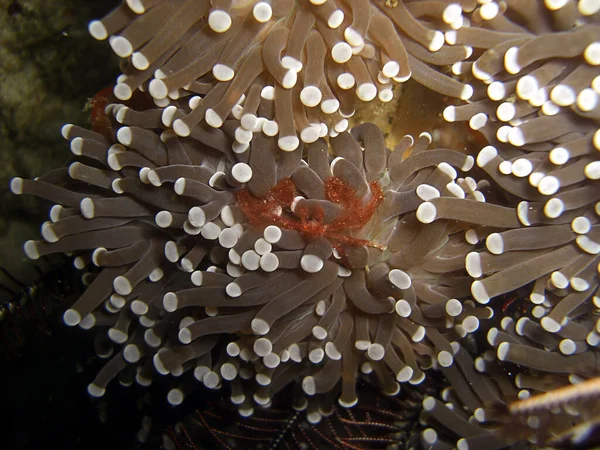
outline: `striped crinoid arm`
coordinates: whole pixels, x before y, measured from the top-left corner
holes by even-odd
[[[407,445],[414,442],[417,437],[412,424],[417,420],[423,391],[419,390],[410,390],[396,397],[385,396],[373,386],[365,385],[356,408],[348,409],[332,404],[327,416],[318,424],[310,424],[305,421],[302,413],[292,408],[289,400],[294,395],[286,395],[277,399],[270,408],[259,410],[250,418],[239,418],[234,410],[224,402],[212,402],[188,415],[179,423],[167,431],[168,439],[181,449],[189,449],[207,446],[217,449],[234,449],[253,448],[257,449],[284,448],[292,449],[311,448],[329,448],[337,450],[361,449],[365,450],[386,448],[388,446]],[[429,386],[425,390],[434,392],[433,388]]]
[[[537,380],[521,375],[520,384],[541,387],[548,390],[531,396],[523,395],[526,391],[521,391],[520,399],[504,405],[495,405],[493,414],[499,422],[503,424],[500,433],[506,435],[518,433],[526,437],[532,442],[555,448],[590,448],[598,444],[598,433],[600,425],[600,416],[597,409],[597,403],[600,396],[600,378],[596,377],[565,386],[556,385],[558,380],[547,377],[542,377]]]

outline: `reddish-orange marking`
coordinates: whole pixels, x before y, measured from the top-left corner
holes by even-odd
[[[106,115],[105,110],[106,106],[110,103],[112,97],[113,85],[98,91],[89,102],[92,130],[106,137],[111,137],[112,133],[112,125],[109,117]]]
[[[113,133],[113,125],[112,118],[105,113],[106,106],[111,103],[116,101],[113,92],[114,86],[109,86],[95,93],[94,98],[90,98],[85,108],[90,110],[92,130],[108,138],[109,140],[114,138]],[[143,111],[155,108],[154,104],[145,93],[139,91],[135,91],[129,100],[118,102],[138,111]]]
[[[341,206],[345,212],[329,223],[323,223],[324,211],[320,206],[310,209],[297,206],[293,212],[291,206],[298,193],[294,183],[291,179],[283,179],[263,197],[256,197],[246,189],[240,190],[237,194],[238,203],[251,225],[256,226],[276,225],[281,228],[296,230],[309,240],[322,236],[329,240],[332,244],[343,256],[344,252],[339,246],[343,244],[351,246],[368,246],[384,250],[384,246],[368,240],[356,238],[345,233],[361,229],[370,219],[384,198],[382,190],[378,182],[370,182],[371,198],[364,206],[362,201],[356,194],[354,189],[337,177],[331,177],[325,181],[325,189],[326,199]]]

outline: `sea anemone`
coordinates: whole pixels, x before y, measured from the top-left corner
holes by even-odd
[[[117,99],[128,100],[137,89],[149,92],[158,106],[171,106],[176,110],[172,129],[180,136],[190,136],[198,124],[204,122],[219,129],[231,115],[240,120],[234,135],[237,147],[246,149],[256,130],[268,136],[277,136],[279,149],[293,151],[301,142],[311,143],[328,134],[335,135],[348,129],[348,120],[355,112],[357,98],[364,103],[376,98],[387,103],[393,98],[393,82],[403,82],[412,77],[420,83],[444,95],[465,99],[471,96],[472,88],[442,73],[441,67],[464,60],[471,55],[471,48],[461,45],[445,46],[443,31],[462,26],[462,10],[458,4],[446,5],[440,1],[427,6],[418,1],[355,0],[343,2],[316,0],[296,2],[286,0],[235,2],[227,1],[189,0],[181,3],[155,0],[128,0],[100,21],[93,21],[88,29],[96,39],[108,39],[116,54],[127,59],[123,73],[114,90]]]
[[[485,241],[485,250],[471,253],[466,258],[466,270],[475,278],[471,290],[476,301],[485,305],[493,298],[528,285],[534,317],[540,321],[543,330],[570,340],[561,342],[560,351],[567,355],[584,352],[588,344],[597,345],[596,320],[589,315],[597,313],[598,259],[600,252],[600,230],[596,225],[600,211],[600,192],[597,184],[600,174],[598,116],[594,113],[597,101],[600,28],[593,21],[600,5],[587,2],[545,2],[526,7],[519,2],[487,3],[474,12],[474,16],[484,28],[461,29],[446,35],[451,42],[472,44],[484,51],[470,66],[474,77],[469,79],[481,95],[472,103],[458,107],[450,106],[443,113],[448,121],[469,120],[471,127],[482,132],[490,143],[478,153],[476,161],[515,206],[521,227],[504,231],[501,226],[478,230],[472,236],[473,241]],[[507,343],[500,348],[500,358],[530,367],[536,359],[533,349],[520,351],[517,358],[517,345]],[[535,324],[523,321],[516,330],[545,346],[555,339],[531,330]],[[598,369],[593,361],[590,368],[580,373],[590,375]],[[567,364],[557,363],[550,366],[565,371]],[[585,357],[595,359],[597,354],[591,348]],[[549,362],[552,356],[545,352],[542,360]],[[533,9],[540,13],[527,15]]]
[[[227,384],[241,416],[250,416],[256,406],[269,407],[278,392],[291,385],[295,405],[313,425],[332,412],[335,399],[343,409],[357,404],[357,382],[365,380],[389,396],[399,393],[400,383],[421,384],[428,369],[439,369],[451,385],[440,399],[424,398],[422,444],[429,447],[494,448],[545,442],[574,423],[584,426],[590,416],[565,409],[542,427],[532,415],[523,434],[506,437],[497,433],[507,415],[528,416],[528,411],[510,412],[514,400],[596,376],[600,368],[599,286],[600,140],[598,117],[600,27],[595,24],[600,5],[595,1],[497,2],[393,2],[369,1],[285,3],[129,0],[89,29],[96,38],[107,38],[118,55],[128,58],[114,91],[120,102],[106,106],[109,127],[101,133],[66,124],[62,131],[75,157],[70,165],[34,180],[12,179],[11,191],[36,195],[56,203],[42,229],[43,241],[28,241],[24,248],[30,259],[61,251],[75,256],[76,267],[92,266],[90,287],[64,315],[66,325],[97,329],[96,354],[108,360],[87,391],[100,398],[115,377],[148,385],[160,375],[176,378],[166,399],[177,406],[201,384],[212,390]],[[432,135],[404,136],[393,150],[387,148],[381,128],[367,122],[348,130],[347,118],[355,112],[355,95],[363,101],[391,99],[391,84],[411,76],[436,92],[471,102],[447,107],[442,116],[449,122],[466,121],[488,141],[475,157],[445,148],[430,148]],[[486,333],[490,349],[474,360],[466,348],[481,322],[508,310],[498,303],[510,296],[530,313],[520,318],[507,315]],[[516,390],[502,368],[520,366]],[[475,163],[489,181],[466,176]],[[440,72],[450,64],[456,79]]]
[[[110,357],[114,343],[123,345],[89,386],[90,394],[101,397],[111,379],[135,369],[139,384],[149,384],[155,372],[180,376],[181,384],[169,394],[169,402],[179,404],[195,383],[194,377],[210,388],[218,388],[223,380],[231,381],[232,399],[248,415],[254,403],[268,405],[273,394],[297,379],[308,398],[309,420],[317,421],[333,395],[345,408],[356,404],[356,381],[360,373],[375,379],[387,394],[398,393],[398,382],[420,383],[431,365],[452,366],[452,342],[478,329],[480,319],[492,317],[492,310],[467,301],[469,282],[464,270],[464,257],[475,248],[464,239],[464,231],[471,226],[520,227],[515,210],[487,203],[472,177],[459,178],[456,170],[469,171],[474,158],[448,149],[426,150],[432,138],[425,132],[415,141],[407,135],[393,152],[386,149],[380,128],[367,123],[288,153],[278,149],[276,139],[257,132],[245,153],[231,151],[238,120],[227,121],[221,130],[198,126],[192,138],[181,137],[164,127],[156,110],[137,111],[116,103],[106,108],[114,118],[116,143],[100,134],[69,125],[62,128],[77,161],[34,181],[15,178],[10,185],[13,192],[34,194],[57,203],[41,230],[45,241],[27,241],[25,251],[32,259],[55,252],[74,253],[80,268],[89,262],[102,268],[86,292],[63,316],[67,325],[106,329],[96,340],[99,356]],[[215,345],[226,334],[228,343]]]
[[[597,222],[600,211],[600,162],[598,155],[600,140],[598,107],[600,50],[600,28],[596,23],[600,3],[591,1],[551,1],[530,3],[510,2],[488,2],[473,13],[471,20],[479,26],[446,33],[447,42],[473,46],[479,57],[472,62],[455,65],[454,71],[472,84],[476,93],[469,104],[446,108],[443,116],[450,121],[469,121],[469,125],[483,134],[489,144],[479,151],[476,161],[494,183],[493,190],[504,193],[508,203],[515,206],[521,226],[511,230],[497,228],[477,229],[471,237],[485,245],[484,249],[469,253],[466,259],[466,269],[475,280],[471,287],[473,299],[487,305],[492,299],[518,290],[517,299],[531,313],[519,318],[506,317],[487,333],[489,344],[496,348],[496,356],[500,362],[517,364],[528,371],[517,376],[516,382],[526,396],[581,382],[597,375],[600,369],[598,347],[600,341],[598,315],[600,304],[598,299],[600,238]],[[531,418],[531,441],[548,442],[548,435],[559,436],[573,423],[590,424],[588,414],[581,414],[573,408],[541,426],[538,418]]]

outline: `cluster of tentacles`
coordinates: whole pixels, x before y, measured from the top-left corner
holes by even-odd
[[[448,384],[440,398],[429,394],[422,400],[420,441],[425,448],[491,449],[529,445],[574,445],[588,442],[600,419],[585,396],[598,397],[600,331],[599,311],[600,121],[600,1],[403,1],[213,2],[193,0],[128,0],[103,19],[89,25],[95,38],[108,39],[115,52],[127,60],[105,112],[104,129],[91,131],[69,124],[61,130],[75,157],[69,166],[32,180],[12,179],[11,191],[46,198],[55,204],[42,228],[43,240],[26,242],[25,251],[31,259],[60,252],[72,255],[78,268],[99,267],[87,277],[90,287],[64,314],[65,324],[95,331],[95,352],[107,362],[87,388],[92,397],[102,397],[113,380],[147,386],[165,377],[173,378],[166,400],[177,406],[198,389],[224,389],[242,417],[275,404],[279,391],[293,392],[293,404],[313,426],[359,403],[358,386],[365,382],[391,397],[422,383],[439,370]],[[458,100],[442,112],[447,122],[465,122],[483,135],[488,145],[474,150],[438,148],[429,133],[405,137],[390,150],[379,127],[367,122],[348,127],[359,101],[391,100],[393,85],[411,77],[427,87]],[[512,314],[507,301],[520,303],[519,314]],[[199,412],[203,430],[215,428]],[[526,398],[557,389],[556,396]],[[519,422],[518,433],[501,433]]]

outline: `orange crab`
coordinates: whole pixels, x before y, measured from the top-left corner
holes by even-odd
[[[294,182],[290,179],[283,179],[263,197],[257,197],[251,194],[248,189],[240,190],[237,194],[238,203],[250,224],[256,226],[275,225],[279,227],[298,231],[305,239],[310,240],[323,236],[331,242],[333,246],[343,257],[345,253],[341,246],[368,246],[385,250],[385,246],[371,241],[351,236],[345,233],[361,229],[371,218],[384,197],[379,183],[375,181],[370,183],[371,197],[366,204],[357,196],[353,188],[337,177],[330,177],[325,182],[325,191],[326,199],[342,207],[344,212],[329,223],[324,223],[324,213],[322,207],[309,208],[296,206],[292,211],[292,206],[298,193]]]

